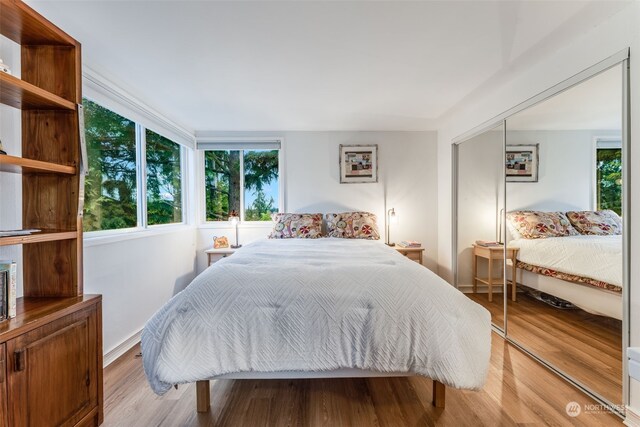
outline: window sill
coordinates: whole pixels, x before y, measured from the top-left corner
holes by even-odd
[[[84,247],[90,247],[121,242],[129,240],[156,236],[174,233],[183,232],[190,230],[195,230],[195,227],[184,224],[168,224],[164,225],[155,225],[145,229],[141,228],[133,228],[117,230],[96,231],[84,233],[83,240]]]
[[[252,221],[250,222],[243,222],[238,224],[238,228],[241,229],[262,228],[269,229],[273,228],[273,221]],[[230,223],[226,221],[221,221],[219,222],[210,222],[202,223],[196,227],[202,229],[229,229],[235,227]]]

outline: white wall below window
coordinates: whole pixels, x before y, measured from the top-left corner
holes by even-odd
[[[200,132],[196,136],[207,137],[284,137],[285,209],[290,212],[325,213],[358,210],[373,212],[377,215],[380,231],[384,239],[385,209],[395,208],[399,218],[398,223],[391,226],[391,239],[396,242],[405,239],[420,240],[426,248],[424,264],[435,271],[437,263],[437,206],[434,202],[437,197],[437,133],[432,132],[282,132]],[[340,184],[339,165],[339,144],[378,144],[379,168],[379,182],[366,184]],[[226,235],[233,242],[235,234],[231,228],[209,228],[207,224],[198,230],[198,272],[206,268],[206,258],[202,251],[212,246],[212,236]],[[240,226],[240,243],[266,237],[272,228],[270,223],[262,227],[251,225]]]
[[[127,238],[116,242],[102,243],[98,240],[85,240],[84,257],[84,294],[103,294],[103,347],[105,355],[140,331],[155,312],[174,295],[186,287],[195,276],[195,228],[184,226],[180,226],[170,230],[140,231],[135,237],[131,235]]]

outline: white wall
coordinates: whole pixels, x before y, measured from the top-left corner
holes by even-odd
[[[518,182],[507,182],[507,210],[525,209],[551,211],[590,210],[593,206],[594,162],[594,137],[620,136],[620,132],[601,130],[568,130],[566,131],[507,131],[507,144],[539,144],[539,169],[538,182],[534,183]]]
[[[290,212],[318,212],[322,213],[353,210],[371,211],[377,215],[380,231],[384,232],[385,209],[394,208],[399,216],[398,224],[392,225],[391,236],[393,241],[408,239],[421,241],[426,248],[424,264],[435,271],[437,260],[437,211],[435,201],[437,197],[437,137],[435,132],[282,132],[201,132],[197,136],[276,136],[284,138],[285,174],[285,209]],[[379,182],[367,184],[339,184],[339,144],[378,144],[379,166]],[[213,235],[226,235],[234,239],[232,230],[203,226],[198,233],[198,272],[206,267],[206,258],[202,251],[211,246]],[[245,225],[240,228],[240,243],[267,236],[271,229],[271,223],[261,227]]]
[[[196,233],[192,227],[178,226],[170,229],[134,232],[113,242],[113,238],[94,239],[85,239],[84,256],[84,288],[86,294],[103,294],[103,345],[105,355],[139,332],[155,312],[174,295],[186,287],[195,275],[195,263]]]
[[[631,112],[631,124],[632,146],[629,165],[640,164],[640,154],[638,138],[640,134],[640,118],[637,113],[640,109],[640,81],[637,77],[640,66],[640,2],[633,2],[601,25],[591,28],[585,27],[585,33],[568,45],[558,46],[536,64],[517,74],[507,72],[501,84],[479,90],[443,119],[438,131],[438,221],[439,235],[438,260],[439,274],[448,280],[452,280],[451,203],[452,188],[451,173],[451,144],[453,139],[516,105],[627,47],[631,47]],[[630,297],[631,309],[630,324],[631,345],[640,347],[640,263],[631,263]],[[631,212],[640,212],[640,174],[631,174]],[[632,260],[640,250],[640,227],[631,227],[631,254]],[[632,380],[630,405],[640,412],[640,384]]]

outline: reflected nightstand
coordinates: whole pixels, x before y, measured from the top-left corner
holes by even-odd
[[[496,266],[493,261],[502,261],[504,256],[504,245],[487,247],[473,244],[473,293],[477,293],[477,283],[480,282],[486,284],[488,288],[488,299],[490,303],[493,299],[493,287],[498,285],[502,286],[503,271],[501,262]],[[511,289],[511,299],[516,302],[516,296],[517,258],[518,248],[507,248],[507,259],[511,261],[512,274]],[[488,271],[487,278],[478,278],[478,258],[483,258],[487,260],[488,264]],[[501,274],[499,278],[493,277],[494,267],[499,267]]]

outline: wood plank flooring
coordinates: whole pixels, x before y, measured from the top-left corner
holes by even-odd
[[[510,337],[559,369],[570,375],[610,401],[616,403],[622,403],[622,338],[621,321],[591,314],[581,310],[560,310],[520,292],[516,301],[508,301],[508,333]],[[468,294],[466,295],[486,308],[492,313],[492,319],[501,325],[503,321],[502,293],[494,296],[494,301],[489,304],[487,294]]]
[[[487,383],[479,392],[447,389],[446,408],[438,409],[431,405],[432,381],[421,377],[399,378],[275,380],[220,380],[211,382],[211,413],[201,414],[196,413],[195,384],[183,385],[161,397],[154,395],[146,382],[140,358],[135,357],[140,350],[138,345],[105,369],[105,426],[240,426],[244,427],[263,426],[398,426],[539,426],[544,425],[609,426],[622,425],[619,418],[607,412],[585,410],[573,419],[566,414],[567,403],[574,401],[586,409],[584,405],[594,403],[590,399],[496,335],[492,333],[492,354]]]

